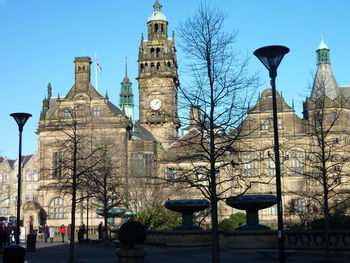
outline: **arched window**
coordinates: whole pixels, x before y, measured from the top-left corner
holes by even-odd
[[[167,64],[170,69],[171,66],[171,62],[168,62]]]
[[[159,57],[160,49],[161,48],[156,48],[156,57]]]
[[[154,52],[155,52],[154,48],[151,48],[150,53],[151,53],[151,57],[154,57]]]
[[[144,72],[144,64],[141,64],[140,67],[140,71],[143,72]]]
[[[154,30],[157,34],[158,32],[158,27],[159,29],[158,24],[155,24],[154,26]]]
[[[65,200],[59,197],[56,197],[52,199],[49,206],[49,218],[52,219],[62,219],[66,218],[66,205]]]
[[[159,70],[160,70],[160,65],[159,61],[156,65],[156,69]]]
[[[3,216],[8,215],[8,208],[1,208],[0,212],[1,216]]]

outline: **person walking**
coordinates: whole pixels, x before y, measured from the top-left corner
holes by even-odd
[[[4,245],[6,246],[10,245],[12,241],[12,237],[14,232],[12,227],[10,226],[8,222],[5,222],[4,229],[3,227],[4,232],[4,236],[5,240]]]
[[[78,242],[81,244],[84,238],[85,230],[85,225],[82,221],[79,227],[78,234]]]
[[[64,239],[66,232],[67,234],[67,228],[63,225],[65,224],[62,224],[59,230],[60,235],[61,234],[63,244],[65,242]]]
[[[55,234],[55,230],[53,226],[51,225],[49,229],[48,227],[48,233],[49,233],[48,237],[50,238],[50,243],[53,243],[53,241]]]
[[[70,223],[67,227],[67,237],[70,242],[71,239],[71,234],[72,228],[71,230],[71,225]]]
[[[46,223],[43,228],[43,233],[46,244],[47,242],[47,241],[50,235],[49,228]]]
[[[109,223],[107,223],[106,230],[107,232],[107,236],[109,240],[111,238],[110,233],[111,235],[111,227]]]
[[[98,230],[97,228],[98,234],[98,239],[101,240],[102,239],[103,225],[101,221],[99,225],[98,226]]]
[[[6,234],[5,234],[3,226],[0,226],[0,253],[4,252],[3,251],[4,244],[6,240]]]

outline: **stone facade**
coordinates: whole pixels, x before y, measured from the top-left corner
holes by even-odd
[[[103,136],[114,149],[112,158],[127,181],[128,208],[135,213],[157,202],[162,202],[170,198],[204,198],[198,189],[183,187],[185,183],[177,181],[179,169],[192,169],[197,184],[207,187],[205,171],[208,165],[203,159],[193,160],[186,159],[186,154],[196,154],[197,149],[181,144],[187,139],[201,131],[196,124],[201,117],[198,108],[194,107],[190,110],[191,122],[184,128],[182,137],[178,137],[178,90],[179,82],[177,73],[176,52],[174,35],[168,39],[168,22],[162,12],[162,7],[157,0],[154,5],[154,11],[147,21],[148,35],[147,41],[142,37],[139,52],[138,68],[139,110],[139,122],[135,121],[133,114],[133,98],[131,84],[126,72],[122,83],[120,108],[116,107],[107,96],[100,95],[90,82],[91,61],[89,57],[75,57],[75,83],[65,97],[52,97],[52,86],[48,85],[38,126],[38,152],[24,158],[23,167],[22,215],[27,229],[43,223],[56,226],[70,223],[70,196],[60,194],[58,190],[44,188],[48,185],[61,180],[63,171],[62,163],[64,158],[69,156],[69,149],[64,149],[63,144],[72,134],[72,128],[88,139],[83,145],[93,145]],[[333,121],[332,129],[328,134],[330,142],[337,146],[333,155],[340,156],[345,160],[340,167],[333,158],[329,166],[338,178],[336,191],[348,191],[349,179],[346,175],[348,158],[350,106],[348,99],[350,95],[350,87],[339,87],[330,69],[329,50],[323,41],[317,51],[319,61],[313,89],[311,94],[304,104],[303,119],[297,116],[293,106],[287,105],[282,96],[277,93],[278,117],[278,126],[281,142],[283,202],[286,206],[293,206],[292,213],[285,209],[285,216],[293,218],[298,211],[303,211],[305,204],[304,198],[300,195],[301,190],[316,193],[321,191],[320,184],[311,183],[302,175],[311,170],[307,152],[315,145],[315,122],[317,128],[320,109],[328,122]],[[259,97],[256,103],[240,126],[241,132],[238,148],[242,150],[240,156],[230,157],[236,165],[234,169],[222,171],[219,176],[225,180],[232,173],[240,173],[246,181],[254,182],[248,193],[275,193],[275,185],[273,155],[273,139],[271,89],[266,89]],[[2,177],[2,191],[0,207],[0,215],[15,215],[17,161],[0,157],[0,173]],[[97,226],[101,219],[96,213],[96,208],[85,204],[77,206],[76,222],[89,220],[89,225]],[[276,214],[276,206],[261,211],[262,221],[275,222]],[[219,208],[220,220],[235,211],[221,202]],[[227,181],[227,184],[238,184],[227,192],[227,196],[241,193],[240,183]],[[148,184],[157,178],[165,179],[166,185]],[[334,196],[331,202],[343,202]],[[180,162],[174,160],[181,156]]]

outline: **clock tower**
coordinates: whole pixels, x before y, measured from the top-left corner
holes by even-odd
[[[145,41],[142,34],[141,43],[139,48],[138,67],[139,101],[139,122],[152,133],[159,142],[165,147],[172,143],[178,136],[177,130],[179,126],[177,103],[178,86],[179,84],[177,71],[176,54],[174,35],[168,39],[168,22],[165,16],[162,12],[162,5],[156,0],[153,12],[148,19],[147,25],[148,29],[148,40]]]

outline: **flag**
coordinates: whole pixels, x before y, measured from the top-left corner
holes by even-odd
[[[102,72],[102,68],[100,64],[96,58],[96,64],[100,72]]]

